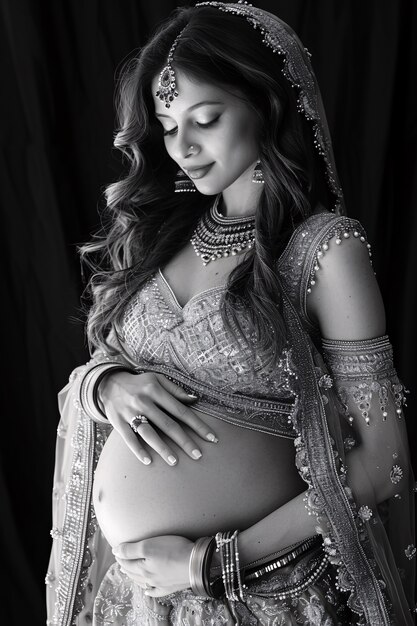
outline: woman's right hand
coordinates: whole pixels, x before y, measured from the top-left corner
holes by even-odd
[[[168,379],[164,375],[150,372],[138,374],[133,374],[123,371],[110,371],[101,381],[99,387],[99,398],[107,418],[139,460],[147,466],[152,460],[148,452],[141,444],[141,438],[171,466],[177,464],[177,457],[169,445],[155,430],[154,425],[188,454],[194,460],[199,459],[202,454],[198,446],[177,421],[184,423],[206,441],[217,442],[216,436],[188,405],[196,400],[197,396],[190,396],[178,385]],[[138,427],[139,438],[128,423],[138,414],[144,415],[150,421]]]

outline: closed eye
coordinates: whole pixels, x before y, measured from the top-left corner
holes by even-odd
[[[220,115],[207,123],[204,123],[196,122],[196,125],[201,128],[208,128],[212,126],[219,120],[220,116]],[[164,131],[163,134],[165,136],[175,135],[177,131],[177,127],[174,128],[168,131]]]

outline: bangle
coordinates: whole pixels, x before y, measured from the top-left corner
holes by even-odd
[[[217,533],[215,537],[217,549],[220,555],[222,574],[222,578],[227,599],[232,602],[240,600],[244,600],[244,591],[245,585],[243,585],[241,577],[239,555],[237,543],[237,539],[239,531],[235,530],[233,533],[229,531]]]
[[[99,386],[104,377],[111,372],[116,371],[124,371],[128,372],[132,374],[138,374],[142,372],[123,366],[114,366],[114,367],[106,369],[101,370],[94,378],[92,385],[92,395],[91,400],[95,410],[102,416],[107,420],[107,416],[103,410],[100,400]]]
[[[127,366],[119,362],[111,360],[94,364],[87,372],[81,381],[79,389],[79,399],[81,407],[90,418],[97,422],[104,423],[109,423],[106,416],[97,403],[97,397],[93,393],[93,392],[97,379],[114,370],[126,370]],[[130,372],[135,373],[135,370],[131,369]]]
[[[192,549],[189,562],[189,574],[191,589],[196,596],[213,597],[209,579],[210,562],[214,551],[215,543],[214,537],[204,537],[196,540]]]

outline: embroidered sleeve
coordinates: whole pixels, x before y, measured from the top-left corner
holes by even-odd
[[[345,440],[345,447],[348,451],[358,445],[367,453],[361,455],[361,463],[364,474],[373,485],[375,492],[381,494],[377,500],[400,493],[402,483],[408,467],[408,450],[404,420],[403,408],[406,404],[406,396],[408,392],[398,378],[393,361],[393,350],[388,335],[372,339],[354,341],[322,340],[323,356],[331,373],[333,383],[342,407],[342,412],[351,428],[351,433]],[[362,508],[362,515],[371,516],[370,508],[366,506]]]

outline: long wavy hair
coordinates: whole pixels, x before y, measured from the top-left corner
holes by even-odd
[[[221,313],[225,324],[234,334],[243,332],[242,310],[254,333],[256,350],[268,356],[268,363],[277,361],[285,344],[286,334],[281,312],[282,301],[275,265],[295,227],[313,212],[319,202],[328,209],[332,201],[324,176],[324,167],[314,148],[311,126],[297,110],[294,90],[282,73],[280,58],[262,43],[262,36],[243,19],[209,6],[178,8],[167,22],[162,24],[146,45],[126,62],[121,71],[116,93],[118,126],[113,145],[121,151],[128,170],[121,179],[105,188],[106,205],[102,215],[102,230],[79,249],[82,262],[86,264],[90,274],[84,297],[88,299],[86,331],[90,349],[96,346],[114,354],[115,350],[106,340],[109,331],[113,328],[119,341],[123,339],[122,324],[125,307],[131,297],[188,242],[199,218],[213,202],[213,198],[199,194],[174,194],[174,179],[178,167],[167,154],[163,140],[163,129],[155,117],[151,86],[152,80],[166,64],[169,50],[180,31],[186,27],[175,50],[173,66],[191,77],[238,93],[257,114],[260,124],[260,156],[265,182],[256,212],[255,247],[244,254],[241,262],[230,274],[221,302]]]

